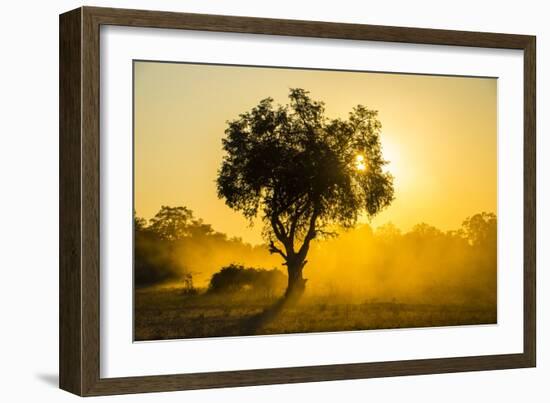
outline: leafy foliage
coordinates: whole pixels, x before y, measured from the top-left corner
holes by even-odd
[[[168,241],[176,241],[188,236],[197,235],[209,235],[214,233],[211,226],[203,223],[202,219],[194,219],[192,210],[185,207],[176,207],[162,206],[158,213],[151,219],[147,230],[153,232],[161,239]],[[137,226],[145,227],[145,222],[143,220]]]
[[[494,213],[483,212],[469,217],[463,222],[461,232],[462,236],[473,246],[487,246],[496,243],[497,225],[497,219]]]

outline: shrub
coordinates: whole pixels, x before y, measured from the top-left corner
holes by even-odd
[[[208,290],[209,293],[242,293],[244,292],[261,295],[265,297],[273,297],[282,293],[286,286],[286,276],[280,271],[276,269],[269,270],[257,268],[246,268],[241,265],[231,264],[224,267],[211,278]]]

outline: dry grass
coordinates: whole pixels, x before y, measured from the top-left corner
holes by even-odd
[[[135,337],[136,341],[249,335],[361,330],[482,324],[496,324],[496,308],[492,306],[411,304],[393,302],[346,303],[336,302],[331,297],[305,297],[298,303],[292,306],[286,306],[268,320],[262,320],[264,313],[278,301],[273,298],[252,297],[244,295],[231,297],[202,294],[194,295],[186,295],[177,289],[136,290],[135,299]]]

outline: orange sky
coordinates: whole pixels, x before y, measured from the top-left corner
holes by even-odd
[[[261,243],[261,226],[250,227],[242,216],[228,208],[216,195],[216,173],[222,158],[221,142],[227,121],[252,108],[263,98],[273,97],[277,103],[287,103],[288,88],[298,87],[308,90],[312,98],[325,101],[327,118],[346,117],[354,105],[361,104],[378,111],[382,127],[383,154],[390,163],[386,167],[395,177],[395,202],[372,221],[374,227],[390,221],[405,231],[420,222],[426,222],[443,230],[456,229],[467,216],[483,211],[497,212],[497,79],[308,70],[145,62],[135,62],[135,209],[139,216],[151,218],[162,205],[187,206],[217,230],[252,243]]]

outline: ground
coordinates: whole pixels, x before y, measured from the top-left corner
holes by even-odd
[[[281,307],[276,297],[269,297],[241,295],[234,296],[201,294],[187,295],[180,289],[167,288],[163,289],[137,289],[135,295],[135,341],[191,338],[294,333],[362,330],[484,324],[496,324],[496,310],[494,306],[466,305],[438,305],[391,302],[374,302],[352,303],[334,302],[334,298],[327,296],[305,296],[295,305]]]

